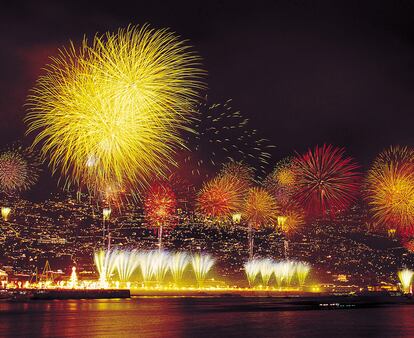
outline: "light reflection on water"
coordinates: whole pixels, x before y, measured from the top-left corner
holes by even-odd
[[[414,306],[342,310],[310,311],[271,311],[262,307],[258,309],[256,305],[261,304],[262,300],[177,298],[135,298],[128,300],[80,300],[58,301],[39,301],[27,303],[0,303],[0,337],[7,337],[164,337],[336,337],[414,337]]]

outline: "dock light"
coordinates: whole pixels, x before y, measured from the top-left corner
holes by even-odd
[[[1,214],[4,221],[8,221],[9,216],[11,211],[11,208],[9,207],[2,207],[1,210]]]

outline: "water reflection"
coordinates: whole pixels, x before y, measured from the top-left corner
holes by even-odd
[[[40,301],[28,303],[0,303],[0,337],[29,337],[169,337],[333,337],[414,337],[414,307],[407,306],[365,309],[314,311],[274,311],[265,307],[267,300],[215,299],[175,298],[135,298],[130,300],[81,300],[59,301]]]

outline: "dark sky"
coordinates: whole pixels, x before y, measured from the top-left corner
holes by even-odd
[[[55,54],[57,48],[67,44],[69,40],[80,41],[84,34],[91,37],[96,32],[105,32],[131,23],[136,24],[150,23],[156,27],[169,27],[191,42],[202,56],[208,73],[209,98],[214,101],[222,101],[232,97],[234,106],[252,119],[255,126],[277,146],[276,157],[282,157],[294,150],[301,151],[310,146],[326,142],[347,147],[350,154],[366,165],[385,146],[391,144],[414,145],[414,1],[304,1],[294,0],[265,3],[256,0],[249,3],[220,1],[189,2],[135,1],[130,2],[114,0],[107,4],[103,0],[95,3],[86,0],[81,2],[40,1],[24,4],[18,1],[10,1],[1,7],[0,18],[1,47],[0,52],[0,144],[21,139],[25,128],[22,122],[25,98],[49,56]]]

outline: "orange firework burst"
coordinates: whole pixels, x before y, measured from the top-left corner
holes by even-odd
[[[255,227],[258,227],[262,225],[269,225],[273,224],[276,219],[279,213],[279,209],[277,203],[275,199],[265,188],[255,187],[248,190],[243,206],[242,214],[248,223]]]
[[[414,166],[409,162],[392,162],[381,165],[374,161],[374,166],[370,169],[367,179],[367,198],[372,210],[374,217],[378,223],[388,228],[396,227],[402,233],[412,233],[414,229]]]
[[[167,222],[171,220],[176,208],[177,203],[175,194],[171,187],[167,183],[163,182],[156,182],[150,186],[146,195],[144,206],[146,216],[147,216],[151,223],[157,226],[161,224],[165,226]]]
[[[277,218],[277,224],[280,229],[287,235],[291,235],[297,232],[305,223],[305,213],[303,209],[298,205],[291,201],[280,205],[280,213]]]
[[[244,190],[244,184],[236,177],[229,175],[219,175],[219,176],[206,183],[201,190],[197,199],[197,208],[202,215],[219,220],[225,220],[230,218],[235,213],[239,212],[242,204],[242,198]]]
[[[303,155],[299,155],[295,158],[294,162],[297,169],[297,187],[293,197],[311,213],[324,213],[329,210],[331,214],[344,210],[355,200],[360,188],[361,173],[358,171],[359,167],[352,158],[344,156],[344,149],[334,147],[330,145],[323,145],[322,147],[316,146],[314,150],[309,150]]]

